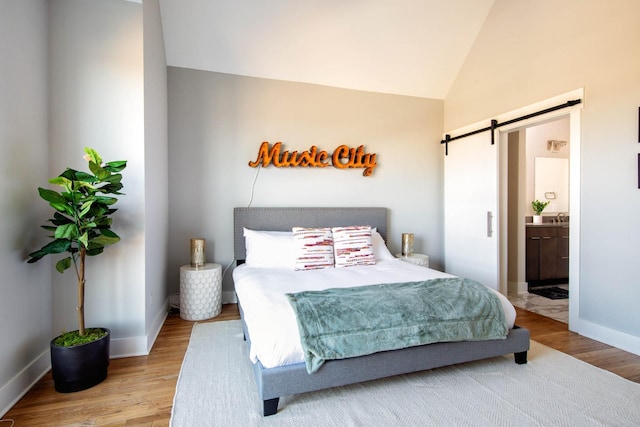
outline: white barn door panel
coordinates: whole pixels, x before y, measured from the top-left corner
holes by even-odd
[[[497,290],[499,289],[498,263],[498,166],[498,144],[491,145],[491,133],[487,131],[448,143],[448,154],[444,158],[444,237],[445,269],[448,273],[475,280]]]

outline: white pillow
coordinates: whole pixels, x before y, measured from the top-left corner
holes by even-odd
[[[313,228],[293,227],[293,231],[295,254],[295,270],[306,270],[328,268],[334,266],[334,255],[333,236],[331,228]]]
[[[244,228],[243,232],[245,239],[245,264],[252,267],[281,268],[287,268],[291,269],[295,268],[294,257],[295,250],[294,245],[293,233],[289,231],[263,231]]]
[[[395,259],[395,258],[386,245],[381,235],[373,228],[371,236],[373,246],[373,250],[374,254],[376,260],[391,260]]]
[[[349,227],[336,227],[332,228],[334,243],[335,267],[346,267],[360,265],[370,265],[375,264],[375,259],[371,235],[371,226],[353,226]]]

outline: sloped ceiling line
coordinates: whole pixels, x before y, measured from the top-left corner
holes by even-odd
[[[331,0],[160,0],[160,5],[167,60],[168,65],[179,67],[377,92],[437,99],[444,99],[475,40],[495,0],[349,0],[345,1]]]

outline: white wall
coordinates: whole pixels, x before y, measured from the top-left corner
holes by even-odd
[[[91,1],[59,0],[49,2],[50,72],[51,168],[53,175],[62,172],[65,167],[87,168],[83,156],[83,146],[94,147],[105,160],[128,160],[128,165],[123,174],[124,194],[116,205],[119,210],[114,216],[114,229],[123,240],[108,249],[98,257],[88,259],[85,313],[87,326],[106,326],[112,330],[111,354],[145,353],[147,345],[145,333],[145,214],[144,87],[142,5],[118,0],[97,0]],[[73,272],[67,271],[64,275],[54,274],[54,332],[76,329],[75,308],[75,280]]]
[[[539,157],[559,159],[566,159],[568,165],[570,148],[569,139],[569,118],[565,117],[560,119],[527,128],[525,131],[526,137],[525,149],[526,157],[526,194],[525,211],[527,216],[533,215],[533,210],[530,202],[536,199],[535,192],[535,159]],[[567,141],[567,145],[557,152],[552,152],[546,149],[548,140],[554,140]],[[555,215],[559,212],[552,209],[552,203],[543,213]],[[568,206],[568,190],[564,195],[564,201]],[[564,180],[568,188],[569,170]],[[546,201],[541,197],[537,197],[540,201]],[[566,208],[563,213],[568,213]]]
[[[640,236],[640,193],[637,187],[638,113],[640,94],[640,58],[638,54],[640,3],[635,0],[596,1],[566,0],[542,0],[532,3],[526,0],[496,0],[484,26],[445,101],[445,129],[452,129],[506,112],[582,87],[585,91],[581,133],[581,243],[579,307],[571,312],[573,329],[588,336],[640,353],[640,318],[637,307],[640,296],[640,265],[637,261],[637,239],[630,236]]]
[[[0,223],[0,268],[2,272],[0,283],[0,334],[2,341],[0,348],[0,414],[4,413],[31,384],[49,368],[48,346],[52,331],[51,278],[53,267],[48,259],[35,264],[27,264],[28,253],[40,247],[43,231],[39,227],[46,214],[47,203],[38,201],[37,186],[46,184],[48,178],[47,93],[47,1],[22,1],[0,0],[0,57],[2,61],[0,84],[0,177],[0,208],[3,217]]]
[[[261,169],[257,178],[252,206],[384,206],[390,208],[390,248],[399,252],[401,232],[415,233],[415,251],[429,254],[434,267],[442,266],[442,148],[439,143],[442,127],[442,101],[411,97],[381,94],[169,67],[169,124],[170,136],[169,159],[170,242],[169,262],[173,287],[177,291],[180,264],[189,263],[189,238],[205,237],[207,260],[227,264],[233,259],[233,208],[245,206],[249,203],[257,170],[249,167],[248,162],[256,159],[262,141],[284,142],[286,149],[304,151],[313,145],[330,152],[343,143],[355,148],[363,144],[368,152],[377,154],[378,165],[370,177],[363,177],[361,169],[341,170],[333,168],[276,168],[272,166]],[[229,293],[232,287],[229,271],[225,277],[224,290]]]
[[[166,262],[168,255],[168,111],[167,98],[167,71],[158,0],[145,0],[143,4],[144,22],[144,121],[145,207],[145,302],[147,345],[149,351],[167,313],[168,282]]]

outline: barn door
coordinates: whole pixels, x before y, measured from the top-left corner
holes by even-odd
[[[446,272],[478,281],[494,289],[499,290],[498,267],[498,228],[497,224],[498,204],[498,144],[491,145],[491,132],[484,132],[448,143],[448,153],[444,161],[444,220],[445,266]]]

